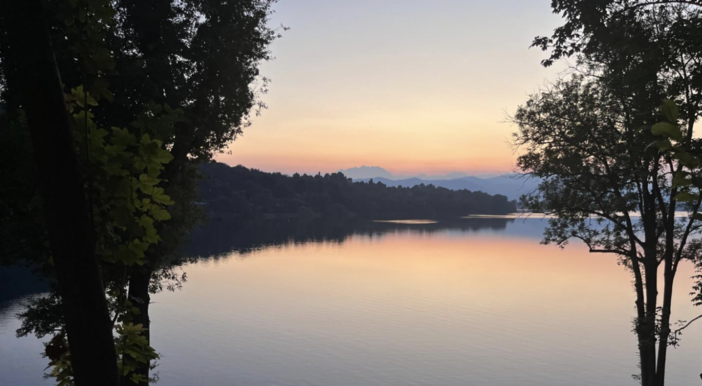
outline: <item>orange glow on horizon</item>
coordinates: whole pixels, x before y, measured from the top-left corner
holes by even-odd
[[[422,174],[429,175],[443,175],[453,172],[464,172],[468,174],[500,174],[515,171],[514,162],[502,160],[483,159],[473,160],[438,161],[380,159],[374,163],[361,160],[353,160],[348,157],[328,158],[321,162],[319,158],[314,156],[306,157],[301,156],[297,157],[256,156],[240,157],[224,154],[216,157],[217,161],[233,166],[240,165],[269,172],[279,172],[287,174],[298,173],[304,174],[333,173],[343,169],[364,166],[380,166],[396,176],[406,176]]]
[[[505,173],[514,171],[516,157],[510,142],[513,126],[476,118],[470,110],[449,109],[439,114],[440,119],[427,116],[420,112],[390,117],[386,116],[377,117],[373,113],[369,118],[354,116],[350,111],[348,117],[343,116],[336,120],[302,118],[298,121],[292,118],[282,126],[278,127],[270,121],[278,122],[291,112],[284,109],[262,117],[229,147],[230,154],[218,155],[217,160],[233,166],[240,164],[247,167],[272,172],[315,174],[319,172],[326,173],[359,166],[379,166],[396,175],[413,175],[417,174],[440,175],[456,171],[471,174]]]
[[[548,3],[521,2],[507,12],[502,6],[488,2],[456,2],[437,25],[429,25],[425,15],[435,10],[438,4],[415,3],[423,12],[404,14],[408,9],[392,7],[378,10],[378,14],[365,12],[363,2],[336,3],[332,8],[314,7],[300,13],[297,5],[281,3],[272,23],[280,22],[293,28],[270,47],[276,59],[261,66],[261,74],[273,79],[269,93],[261,97],[269,108],[253,118],[253,125],[228,148],[232,154],[215,157],[221,162],[274,172],[326,173],[364,165],[382,167],[397,175],[431,174],[440,175],[455,171],[471,174],[506,173],[514,171],[515,155],[509,142],[515,129],[508,116],[548,79],[555,79],[565,66],[561,64],[546,68],[540,65],[545,53],[528,49],[534,36],[542,35],[560,24],[559,16],[547,13]],[[335,13],[333,25],[318,22],[327,19],[329,10],[336,7],[355,9],[359,14]]]

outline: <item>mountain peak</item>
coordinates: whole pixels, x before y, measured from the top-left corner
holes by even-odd
[[[410,176],[404,176],[394,175],[382,167],[374,166],[362,166],[339,171],[352,180],[366,182],[371,179],[377,182],[382,182],[388,186],[395,186],[410,187],[421,184],[438,186],[453,190],[462,190],[481,191],[492,195],[499,194],[507,196],[511,200],[515,200],[524,194],[530,193],[538,187],[539,179],[523,178],[511,173],[494,176],[472,176],[465,173],[456,171],[441,175],[426,175],[422,174]]]
[[[417,178],[421,180],[450,180],[464,178],[482,178],[477,176],[471,176],[464,172],[454,171],[441,175],[416,174],[410,175],[395,175],[382,167],[376,166],[370,166],[364,165],[362,166],[339,170],[339,172],[344,174],[347,178],[358,179],[383,178],[391,180],[403,180],[413,178]]]
[[[346,177],[354,179],[381,178],[385,178],[392,179],[394,178],[393,174],[381,167],[377,166],[367,166],[363,166],[340,170],[339,172],[343,173]]]

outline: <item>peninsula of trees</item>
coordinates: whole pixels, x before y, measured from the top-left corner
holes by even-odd
[[[364,219],[453,218],[474,214],[505,214],[516,212],[516,203],[501,195],[494,195],[466,190],[454,190],[422,184],[412,187],[390,187],[378,182],[354,182],[341,173],[287,176],[280,173],[269,173],[240,166],[233,167],[220,163],[207,163],[202,168],[204,178],[200,185],[200,196],[212,219],[238,219],[247,220],[258,219],[326,217],[343,219],[360,218]]]

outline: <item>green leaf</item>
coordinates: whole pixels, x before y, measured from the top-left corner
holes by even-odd
[[[98,106],[98,104],[96,100],[91,96],[89,92],[86,92],[85,100],[89,106]]]
[[[682,133],[678,126],[672,124],[667,122],[661,122],[653,125],[651,132],[655,135],[659,135],[674,139],[679,142],[681,142],[683,138],[682,137]]]
[[[119,245],[115,254],[115,257],[117,261],[121,262],[126,265],[131,265],[137,261],[137,256],[135,256],[134,252],[130,250],[127,246]]]
[[[109,133],[107,130],[103,129],[92,129],[91,131],[90,129],[89,137],[92,139],[102,139],[108,135]]]
[[[161,239],[159,235],[158,237],[157,230],[153,227],[149,229],[146,229],[146,233],[143,237],[144,241],[145,241],[151,244],[155,244],[162,240]]]
[[[699,159],[688,152],[681,150],[677,150],[675,153],[675,158],[677,159],[685,166],[692,169],[700,165]]]
[[[143,214],[139,220],[141,226],[145,228],[153,228],[154,220],[148,216],[144,215]]]
[[[153,218],[157,220],[162,221],[170,220],[172,218],[171,217],[170,213],[166,210],[165,209],[152,207],[152,214]]]
[[[122,153],[126,150],[126,147],[122,145],[108,145],[106,146],[105,147],[105,152],[109,154],[110,156],[114,156],[118,155]]]
[[[85,104],[92,106],[97,106],[98,104],[96,100],[91,96],[89,92],[85,91],[82,85],[81,85],[71,90],[73,98],[74,98],[76,103],[81,107],[86,108]]]
[[[159,145],[154,141],[150,141],[146,143],[145,144],[142,140],[143,145],[141,149],[143,155],[154,156],[158,153],[159,149]],[[143,136],[148,137],[148,133]]]
[[[173,205],[174,203],[170,198],[169,196],[164,194],[164,189],[159,187],[154,187],[153,191],[152,192],[152,197],[154,201],[164,205]]]
[[[667,119],[672,123],[677,123],[679,112],[678,107],[674,101],[668,99],[664,99],[662,107],[662,110]]]
[[[125,129],[121,129],[117,127],[112,127],[112,134],[111,141],[113,145],[126,147],[134,145],[136,142],[136,137],[127,130]]]
[[[674,187],[684,186],[688,186],[692,184],[691,180],[687,179],[687,177],[689,173],[682,171],[677,173],[676,173],[672,181]]]
[[[679,202],[691,202],[699,200],[699,195],[695,194],[692,194],[688,192],[681,192],[675,196],[675,199]]]
[[[166,164],[170,162],[174,157],[169,151],[160,149],[159,150],[152,158],[155,162],[158,162],[162,164]]]
[[[149,243],[145,243],[140,241],[137,239],[129,243],[128,248],[133,252],[134,252],[137,257],[142,257],[144,256],[144,252],[148,249],[149,245]]]

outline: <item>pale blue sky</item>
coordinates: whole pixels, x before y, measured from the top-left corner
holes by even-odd
[[[294,172],[327,172],[358,165],[378,165],[398,174],[441,173],[454,170],[477,173],[512,170],[515,156],[507,143],[514,126],[504,122],[506,113],[513,112],[526,96],[557,76],[559,69],[543,69],[539,63],[546,54],[529,46],[535,35],[549,34],[560,22],[560,17],[552,14],[549,0],[521,1],[510,0],[480,1],[435,0],[431,1],[358,0],[354,1],[280,0],[270,25],[283,25],[292,28],[270,47],[277,60],[263,65],[262,74],[274,80],[264,100],[270,106],[230,148],[232,154],[219,156],[220,161],[271,171]]]

